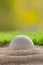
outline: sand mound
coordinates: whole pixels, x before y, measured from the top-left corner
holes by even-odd
[[[9,50],[8,47],[4,48],[0,48],[0,65],[43,65],[43,47],[41,48],[40,46],[40,48],[36,46],[32,51],[32,49],[28,50]]]

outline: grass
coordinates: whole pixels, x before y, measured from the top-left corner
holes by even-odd
[[[0,44],[9,44],[13,38],[14,38],[18,35],[22,35],[22,34],[30,37],[33,41],[35,45],[43,45],[43,32],[24,32],[16,31],[10,32],[12,31],[8,32],[0,32]]]

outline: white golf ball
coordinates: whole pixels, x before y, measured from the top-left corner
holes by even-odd
[[[34,45],[33,41],[28,37],[24,35],[21,35],[17,36],[13,39],[9,45],[9,47],[10,49],[19,50],[32,49]]]

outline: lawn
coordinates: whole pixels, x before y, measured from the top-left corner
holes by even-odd
[[[35,45],[43,45],[43,32],[26,32],[14,31],[11,31],[7,32],[0,32],[0,44],[9,44],[13,38],[14,38],[18,35],[22,35],[22,34],[30,37],[33,41]]]

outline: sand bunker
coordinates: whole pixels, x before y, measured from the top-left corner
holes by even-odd
[[[0,65],[43,65],[43,47],[38,46],[40,47],[36,46],[35,46],[34,50],[30,49],[31,50],[9,50],[9,48],[8,47],[4,48],[0,48]]]

